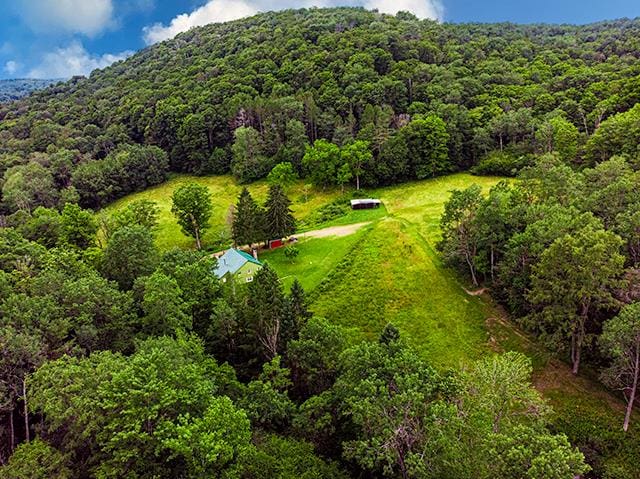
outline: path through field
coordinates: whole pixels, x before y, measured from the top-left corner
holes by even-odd
[[[302,238],[322,238],[334,236],[335,237],[341,237],[350,235],[356,232],[363,227],[367,225],[371,224],[371,222],[363,222],[341,226],[335,226],[317,230],[305,232],[295,236]]]

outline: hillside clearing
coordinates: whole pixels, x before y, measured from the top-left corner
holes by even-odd
[[[158,186],[128,196],[114,203],[104,210],[108,213],[121,208],[137,200],[150,200],[157,203],[159,210],[159,224],[156,234],[156,243],[160,250],[166,250],[174,247],[185,248],[194,248],[195,241],[182,233],[171,211],[171,197],[175,189],[191,181],[207,187],[211,193],[213,209],[209,228],[203,236],[203,243],[207,248],[228,247],[230,243],[230,208],[235,204],[243,186],[239,184],[229,176],[216,176],[206,177],[186,175],[175,175],[168,181]],[[301,220],[308,218],[313,211],[339,197],[340,193],[336,188],[323,190],[307,187],[301,180],[286,191],[292,202],[292,209],[296,217]],[[266,180],[246,185],[256,201],[262,202],[266,199],[268,188]]]
[[[394,322],[406,339],[437,367],[445,369],[458,367],[491,352],[520,351],[531,357],[534,365],[534,383],[554,408],[553,423],[557,429],[566,432],[572,442],[591,443],[596,450],[604,451],[608,462],[624,461],[640,452],[640,431],[634,423],[626,436],[620,428],[623,403],[595,380],[571,375],[566,364],[555,359],[511,322],[485,291],[474,290],[454,271],[442,264],[435,247],[440,237],[439,220],[450,191],[478,184],[486,191],[502,179],[456,174],[445,177],[368,191],[367,195],[380,198],[385,206],[379,210],[350,211],[325,223],[326,228],[298,234],[300,255],[292,261],[285,257],[283,248],[261,253],[261,258],[276,269],[287,289],[297,277],[312,298],[312,309],[316,314],[359,331],[363,337],[374,340],[388,322]],[[214,206],[214,222],[206,237],[211,243],[220,237],[221,246],[228,237],[226,215],[241,188],[228,177],[207,178],[180,176],[156,188],[127,197],[109,208],[116,208],[136,199],[147,198],[158,202],[161,210],[157,243],[163,250],[173,246],[192,247],[193,242],[180,232],[170,211],[171,191],[188,180],[204,184],[212,191]],[[297,218],[309,218],[319,208],[335,200],[340,196],[338,191],[309,191],[300,182],[289,191]],[[259,201],[265,198],[267,183],[250,184],[250,190]]]

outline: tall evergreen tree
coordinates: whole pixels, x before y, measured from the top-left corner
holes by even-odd
[[[306,322],[312,315],[308,308],[309,308],[308,300],[305,292],[300,282],[295,278],[290,290],[289,300],[291,309],[295,318],[301,322]]]
[[[232,234],[235,245],[251,244],[264,239],[264,213],[255,201],[246,187],[242,191],[238,199],[232,225]]]
[[[295,279],[291,287],[289,295],[287,299],[287,307],[285,319],[282,328],[281,336],[283,345],[287,346],[289,341],[298,339],[300,331],[312,316],[312,314],[309,310],[308,302],[305,291],[299,281]]]
[[[261,270],[256,273],[254,280],[249,286],[247,305],[248,309],[246,329],[251,337],[249,343],[253,342],[256,350],[260,350],[265,360],[271,360],[282,351],[282,331],[283,325],[286,321],[287,309],[287,301],[277,274],[267,263]]]
[[[266,207],[265,221],[266,233],[270,239],[283,238],[289,236],[295,232],[296,226],[296,222],[294,217],[290,208],[291,202],[284,192],[280,185],[272,185],[269,190],[268,198],[265,205]]]

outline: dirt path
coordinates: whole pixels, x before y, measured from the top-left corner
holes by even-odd
[[[322,229],[310,231],[293,235],[299,239],[316,238],[323,238],[332,236],[337,237],[341,237],[350,235],[356,232],[363,227],[372,223],[373,222],[363,222],[347,225],[330,227]],[[225,249],[211,254],[212,257],[220,257],[228,250]],[[250,252],[251,250],[249,245],[244,245],[237,248],[246,252]],[[261,251],[264,249],[259,247],[258,249]]]
[[[331,236],[340,237],[347,236],[352,234],[356,232],[361,228],[367,225],[371,224],[371,222],[361,222],[363,223],[358,223],[340,226],[336,226],[307,232],[296,235],[297,237],[302,238],[322,238]]]

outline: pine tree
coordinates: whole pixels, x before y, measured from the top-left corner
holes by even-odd
[[[287,301],[277,274],[266,262],[263,268],[256,273],[253,281],[249,286],[247,304],[248,312],[247,316],[248,324],[246,325],[257,349],[262,351],[265,360],[270,360],[282,352],[282,328],[287,316]]]
[[[262,210],[254,200],[247,188],[243,188],[236,205],[236,210],[233,218],[232,231],[233,240],[236,245],[252,244],[265,239],[264,226],[264,214]]]
[[[266,233],[270,239],[283,238],[291,235],[295,232],[296,226],[295,219],[290,208],[291,202],[284,192],[280,185],[274,185],[270,187],[268,197],[265,205],[266,209],[265,221]]]
[[[305,292],[299,281],[295,279],[291,287],[290,293],[287,299],[287,304],[286,313],[281,328],[281,342],[284,347],[288,346],[289,341],[298,339],[300,331],[305,325],[312,315],[308,308],[308,303]]]
[[[293,315],[298,325],[298,329],[300,329],[312,315],[308,308],[308,301],[306,297],[306,293],[301,284],[296,278],[291,287],[289,298],[290,307]]]

